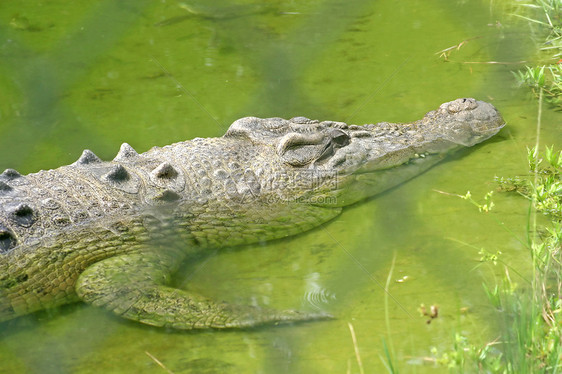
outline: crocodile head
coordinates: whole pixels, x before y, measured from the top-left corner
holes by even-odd
[[[321,122],[301,117],[286,120],[278,118],[260,119],[252,117],[242,118],[231,125],[225,136],[249,139],[253,145],[269,147],[266,163],[273,164],[274,176],[269,177],[277,181],[274,194],[281,199],[296,200],[316,205],[345,206],[388,189],[423,172],[441,160],[448,154],[462,148],[472,146],[494,136],[504,125],[504,120],[492,104],[469,98],[464,98],[442,104],[439,108],[426,114],[423,119],[412,123],[402,124],[382,123],[360,126],[330,121]],[[264,160],[258,160],[255,168],[263,167]]]

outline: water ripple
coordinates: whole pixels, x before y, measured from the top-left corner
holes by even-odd
[[[325,309],[325,306],[331,302],[336,300],[336,296],[334,293],[323,287],[319,284],[320,274],[316,272],[308,275],[306,279],[306,290],[303,297],[303,304],[308,304],[314,308],[314,309],[321,310]]]

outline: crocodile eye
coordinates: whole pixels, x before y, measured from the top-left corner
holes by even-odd
[[[277,147],[277,151],[283,161],[293,166],[300,167],[306,165],[319,158],[323,153],[326,147],[327,140],[323,134],[312,134],[290,133],[281,138]]]
[[[341,147],[348,145],[350,142],[350,138],[348,134],[340,130],[338,130],[334,129],[331,134],[332,140],[331,138],[332,143],[333,143],[338,146]]]

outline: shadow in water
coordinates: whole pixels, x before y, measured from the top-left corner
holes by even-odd
[[[0,47],[4,67],[25,100],[23,110],[16,124],[10,126],[10,136],[0,138],[1,149],[13,149],[13,152],[4,152],[4,154],[14,155],[14,160],[1,160],[11,167],[24,162],[26,154],[31,154],[36,144],[49,135],[55,125],[63,121],[74,122],[76,117],[72,114],[72,109],[64,106],[62,101],[76,83],[97,63],[98,59],[120,40],[142,16],[142,11],[150,2],[148,0],[105,1],[100,4],[75,28],[74,32],[65,36],[51,49],[45,52],[32,51],[18,35],[18,30],[0,24],[0,39],[9,41]],[[28,153],[21,153],[22,148],[28,149]]]

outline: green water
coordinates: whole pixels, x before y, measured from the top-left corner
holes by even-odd
[[[478,199],[494,187],[493,177],[519,175],[526,173],[525,146],[535,144],[537,104],[515,88],[510,71],[518,65],[477,63],[489,61],[518,61],[530,58],[527,30],[501,9],[501,2],[487,0],[271,1],[260,4],[247,2],[105,1],[4,1],[0,3],[0,162],[0,169],[12,167],[26,173],[72,163],[86,147],[105,159],[112,159],[122,142],[128,142],[139,151],[191,138],[222,135],[232,121],[245,115],[291,117],[299,115],[358,123],[415,120],[441,103],[460,97],[474,97],[495,103],[509,124],[498,137],[437,167],[398,188],[349,209],[332,222],[299,237],[238,250],[224,250],[186,268],[177,277],[176,284],[220,300],[285,308],[323,308],[338,317],[330,321],[244,331],[179,333],[124,321],[82,303],[17,319],[0,325],[0,373],[166,373],[151,356],[175,373],[359,373],[348,322],[353,325],[362,362],[366,373],[384,372],[382,338],[393,347],[401,373],[447,372],[426,362],[431,346],[449,350],[456,331],[478,343],[497,338],[497,323],[480,284],[503,271],[486,265],[477,268],[480,248],[503,251],[505,260],[525,275],[528,256],[516,237],[525,237],[527,202],[513,195],[495,196],[496,211],[483,215],[466,202],[434,190],[463,194],[468,190]],[[562,146],[559,115],[544,108],[541,143]],[[416,311],[421,304],[439,306],[439,316],[430,323]],[[469,39],[444,62],[437,52]],[[390,283],[387,308],[383,289],[394,259],[395,263]]]

